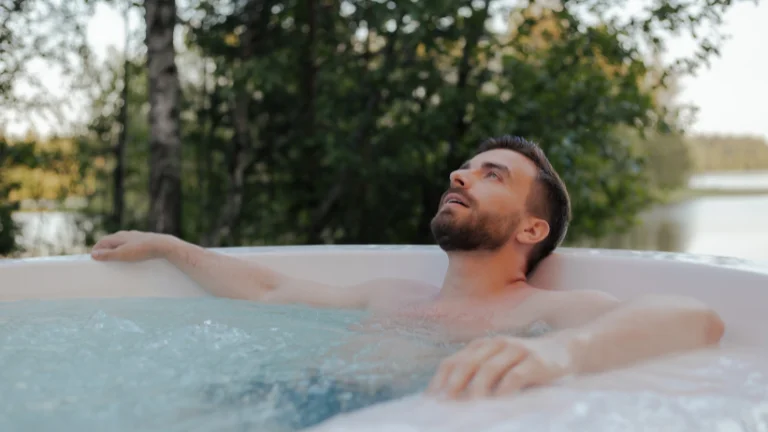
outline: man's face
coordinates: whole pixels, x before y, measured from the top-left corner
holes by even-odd
[[[519,153],[505,149],[495,149],[477,155],[451,174],[451,186],[445,193],[441,199],[438,210],[431,223],[432,232],[438,245],[446,251],[496,250],[511,240],[525,214],[528,195],[537,175],[537,168],[533,162]]]

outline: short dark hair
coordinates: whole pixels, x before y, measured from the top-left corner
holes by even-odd
[[[539,145],[519,136],[504,135],[504,136],[489,138],[482,142],[475,153],[477,154],[496,149],[505,149],[517,152],[531,160],[538,168],[536,183],[538,190],[532,190],[527,203],[528,211],[537,217],[544,219],[548,222],[550,229],[548,236],[538,244],[534,246],[528,259],[526,274],[531,273],[543,259],[553,252],[555,248],[561,244],[565,237],[571,217],[571,207],[569,195],[565,185]]]

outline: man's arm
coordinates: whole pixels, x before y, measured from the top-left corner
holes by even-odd
[[[723,336],[725,327],[723,322],[716,312],[701,302],[689,297],[666,295],[652,295],[610,306],[611,300],[606,300],[605,295],[601,293],[585,292],[585,308],[568,311],[562,310],[559,315],[551,317],[550,321],[554,327],[564,329],[551,335],[553,339],[569,347],[576,373],[588,373],[597,372],[672,353],[700,348],[718,343]],[[604,308],[604,312],[595,316],[588,316],[590,299],[593,295],[592,308]]]
[[[560,314],[544,317],[559,330],[538,339],[503,337],[478,339],[459,352],[442,362],[426,393],[455,397],[463,395],[477,397],[508,394],[527,387],[549,383],[567,375],[599,372],[628,365],[659,356],[699,348],[718,343],[724,332],[724,324],[715,312],[697,300],[683,297],[665,296],[650,296],[633,301],[621,303],[606,294],[595,292],[584,292],[576,295],[570,309],[554,308]]]
[[[92,257],[100,261],[126,261],[131,262],[157,258],[164,258],[198,283],[208,292],[216,296],[273,303],[300,303],[316,306],[344,308],[365,308],[377,292],[381,282],[375,281],[347,287],[329,285],[307,280],[303,280],[280,273],[258,264],[233,256],[217,253],[168,235],[131,231],[133,232],[120,232],[102,238],[93,248]]]

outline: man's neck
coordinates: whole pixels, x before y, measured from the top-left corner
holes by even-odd
[[[497,251],[449,252],[449,266],[439,296],[443,299],[473,299],[482,300],[528,287],[524,269],[525,264],[524,259],[519,253],[506,249]]]

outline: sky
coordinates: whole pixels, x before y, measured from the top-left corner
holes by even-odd
[[[762,0],[758,5],[750,1],[737,3],[728,10],[722,30],[731,37],[722,46],[721,55],[712,60],[710,67],[700,70],[696,76],[688,77],[682,82],[683,88],[678,101],[696,106],[699,111],[690,132],[695,132],[761,136],[768,139],[768,51],[765,44],[768,40],[768,1]],[[122,17],[117,11],[100,5],[88,26],[88,38],[95,52],[103,58],[110,46],[122,49],[124,24]],[[64,91],[56,71],[39,66],[34,69],[47,84],[53,95]],[[5,128],[12,135],[22,135],[29,127],[29,121],[17,113]],[[686,55],[692,51],[692,41],[678,39],[670,41],[668,48],[671,55]],[[38,122],[36,127],[44,135],[55,129],[54,122]],[[77,107],[69,113],[71,119],[77,116]]]
[[[768,139],[768,49],[766,45],[768,39],[768,1],[763,0],[757,5],[751,2],[739,2],[727,13],[723,29],[730,37],[723,45],[721,55],[713,60],[710,67],[701,71],[698,75],[685,80],[681,101],[698,106],[699,111],[693,130],[700,132],[759,135]],[[670,45],[671,52],[684,52],[690,49],[690,45],[682,41]]]

